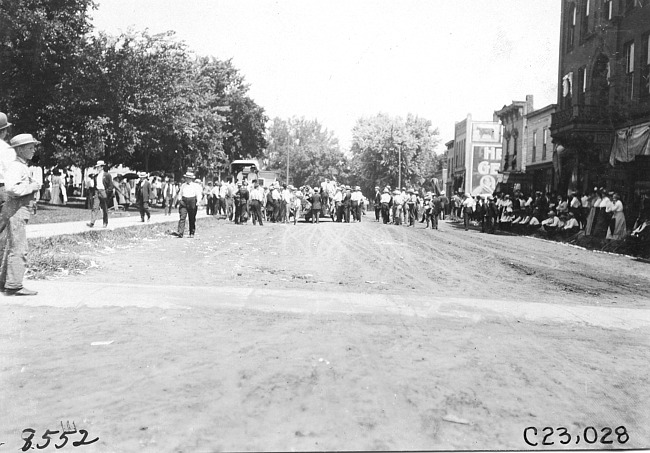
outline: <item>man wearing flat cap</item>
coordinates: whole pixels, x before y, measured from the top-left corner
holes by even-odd
[[[12,138],[10,145],[15,150],[16,156],[15,160],[9,163],[4,175],[7,199],[2,209],[2,222],[7,224],[6,233],[6,244],[0,265],[0,288],[6,295],[27,296],[38,294],[36,292],[23,287],[23,281],[27,260],[27,250],[26,225],[31,215],[31,205],[35,199],[35,194],[41,189],[41,184],[31,178],[27,162],[34,156],[35,146],[40,143],[30,134],[20,134]]]

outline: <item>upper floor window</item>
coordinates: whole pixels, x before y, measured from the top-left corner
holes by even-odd
[[[587,72],[586,67],[581,67],[578,71],[578,78],[577,82],[579,85],[577,91],[577,104],[582,106],[585,102],[585,98],[587,79]]]
[[[577,13],[577,9],[575,3],[571,3],[569,10],[569,14],[567,24],[568,22],[567,31],[567,52],[573,49],[575,37],[575,29],[577,17],[576,18]]]
[[[605,18],[608,20],[612,20],[613,16],[613,0],[604,0],[604,9],[603,13]]]
[[[642,38],[643,50],[641,58],[641,87],[641,91],[640,89],[641,96],[645,98],[650,97],[650,33],[646,33]]]
[[[635,94],[634,91],[634,64],[635,46],[633,41],[624,44],[625,63],[626,83],[626,93],[627,99],[633,99]]]
[[[533,133],[532,146],[532,162],[535,162],[536,160],[537,139],[537,131],[534,131]]]
[[[542,141],[543,139],[542,146],[542,160],[546,160],[547,156],[547,149],[548,135],[549,129],[545,127],[543,130],[543,136]]]
[[[573,74],[574,73],[570,72],[563,77],[562,84],[563,95],[562,100],[562,108],[569,108],[572,106],[573,86]]]
[[[584,0],[583,12],[583,16],[581,22],[581,26],[580,33],[581,31],[581,36],[583,39],[588,32],[589,30],[590,3],[590,0]]]

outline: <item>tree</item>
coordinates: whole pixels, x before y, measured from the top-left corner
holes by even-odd
[[[325,130],[317,120],[307,120],[303,118],[292,118],[285,121],[279,118],[275,118],[267,134],[268,146],[265,156],[268,163],[268,168],[276,170],[282,175],[286,175],[287,155],[289,159],[289,166],[290,182],[297,187],[307,184],[312,185],[317,184],[326,179],[345,180],[349,175],[347,158],[340,149],[338,142],[331,131]]]
[[[43,129],[51,119],[47,112],[54,104],[54,100],[61,87],[63,80],[76,70],[79,60],[80,49],[91,27],[88,11],[96,6],[92,0],[0,0],[0,110],[8,112],[16,131],[34,133],[43,139]],[[46,149],[49,145],[47,137],[44,143]]]
[[[433,129],[430,121],[411,114],[404,120],[398,116],[394,118],[384,114],[379,114],[373,117],[359,119],[353,129],[352,151],[352,168],[361,181],[360,185],[364,191],[371,192],[375,185],[397,187],[399,178],[399,162],[401,157],[401,186],[409,186],[417,189],[424,186],[433,176],[436,170],[438,158],[433,150],[439,142],[438,129]]]

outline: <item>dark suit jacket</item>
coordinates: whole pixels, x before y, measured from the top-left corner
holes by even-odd
[[[152,198],[152,189],[151,184],[148,180],[144,180],[144,182],[138,182],[136,189],[136,201],[139,203],[145,202],[148,203]]]
[[[311,200],[312,206],[312,210],[320,210],[321,208],[321,194],[317,192],[315,192],[311,197],[310,202]]]

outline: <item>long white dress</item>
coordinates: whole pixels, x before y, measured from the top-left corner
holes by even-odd
[[[614,231],[612,232],[608,226],[606,239],[617,240],[621,240],[626,236],[627,232],[625,217],[623,210],[623,206],[622,201],[618,200],[612,203],[607,207],[607,211],[613,213],[612,219],[614,223]]]

